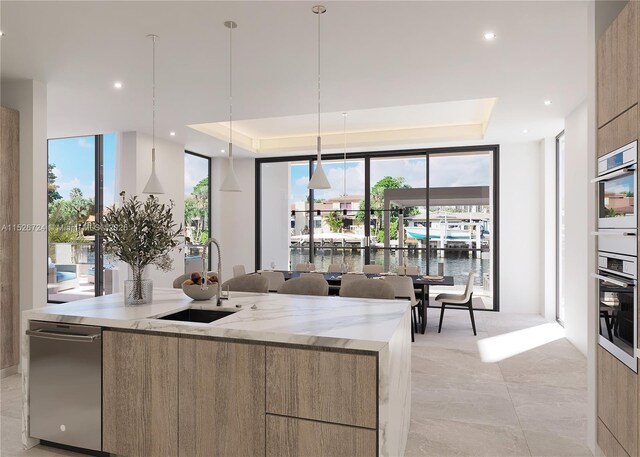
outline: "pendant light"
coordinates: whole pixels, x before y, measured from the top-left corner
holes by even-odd
[[[229,133],[228,156],[228,162],[227,173],[220,188],[220,191],[225,192],[240,192],[241,190],[234,168],[232,150],[233,146],[232,141],[232,135],[233,131],[232,126],[232,121],[233,117],[232,112],[232,30],[237,27],[237,23],[233,21],[226,21],[223,25],[229,29],[230,38],[229,41]]]
[[[308,186],[309,189],[330,189],[331,187],[322,166],[321,157],[321,145],[320,126],[321,88],[320,84],[321,80],[320,51],[320,16],[326,12],[326,8],[321,5],[317,5],[312,8],[312,10],[318,17],[318,78],[317,87],[318,109],[318,122],[317,145],[317,162],[316,167]]]
[[[148,194],[165,194],[156,173],[155,166],[155,44],[158,37],[159,36],[152,34],[146,36],[152,40],[152,85],[152,160],[151,174],[143,190],[143,193]]]

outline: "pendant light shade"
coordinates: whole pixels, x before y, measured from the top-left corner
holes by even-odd
[[[233,132],[232,123],[233,118],[232,103],[233,88],[232,83],[233,82],[232,75],[232,33],[233,29],[237,28],[237,23],[233,21],[226,21],[223,25],[229,29],[230,36],[229,45],[229,134],[228,157],[228,164],[225,177],[219,190],[223,192],[239,192],[242,190],[235,173],[233,162],[233,151],[232,136]]]
[[[321,5],[317,5],[312,8],[312,12],[318,16],[318,82],[317,87],[318,109],[318,121],[317,144],[317,161],[315,170],[309,182],[308,187],[310,189],[330,189],[331,186],[322,167],[321,152],[320,118],[321,110],[321,83],[320,48],[320,16],[326,12],[326,8]]]
[[[152,116],[152,155],[151,174],[143,190],[143,193],[148,194],[165,194],[156,173],[155,166],[155,44],[158,37],[152,34],[146,36],[152,40]]]

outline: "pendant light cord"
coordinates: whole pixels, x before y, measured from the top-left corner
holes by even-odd
[[[156,59],[155,46],[157,37],[154,35],[152,38],[152,100],[152,150],[155,155],[155,109],[156,105],[155,88],[156,80],[155,75],[156,63]],[[155,159],[155,157],[152,158]]]
[[[230,52],[229,55],[229,142],[231,146],[232,142],[232,127],[233,113],[232,109],[233,97],[233,88],[232,81],[233,83],[232,72],[232,39],[233,27],[229,27],[230,34],[229,47]],[[230,146],[229,154],[231,156],[232,152]]]
[[[321,36],[320,21],[320,17],[322,14],[321,10],[317,13],[318,19],[318,64],[318,79],[317,83],[318,113],[318,137],[320,137],[320,129],[321,123],[320,119],[321,107]],[[318,150],[318,154],[320,154],[320,150]]]
[[[347,150],[346,152],[346,127],[347,113],[343,113],[343,181],[344,179],[343,186],[343,195],[345,196],[347,195],[346,190],[347,177],[346,172]]]

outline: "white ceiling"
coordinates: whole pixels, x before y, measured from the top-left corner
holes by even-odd
[[[277,138],[315,130],[317,18],[311,11],[314,2],[183,2],[55,2],[1,1],[0,6],[1,48],[1,79],[34,79],[48,82],[48,136],[57,137],[130,130],[151,131],[151,42],[144,36],[152,32],[160,36],[157,46],[157,135],[185,143],[187,149],[218,156],[225,143],[185,126],[195,124],[225,122],[228,117],[228,31],[222,23],[230,18],[239,24],[234,33],[234,120],[254,120],[251,128]],[[466,100],[497,98],[482,142],[528,141],[557,134],[563,126],[563,118],[587,97],[587,2],[516,2],[484,1],[458,2],[330,2],[322,19],[322,108],[325,113],[356,112]],[[427,124],[432,120],[416,111],[416,119],[390,120],[391,129]],[[499,37],[488,43],[481,36],[490,29]],[[112,88],[117,79],[125,83],[122,90]],[[278,119],[296,118],[296,122],[278,124]],[[307,119],[314,121],[307,129],[301,125]],[[552,106],[543,106],[544,99],[553,99]]]

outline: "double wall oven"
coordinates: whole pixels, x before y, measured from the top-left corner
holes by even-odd
[[[622,362],[637,372],[636,348],[637,344],[637,227],[636,201],[637,179],[637,141],[604,155],[598,161],[598,176],[594,181],[598,186],[598,268],[598,272],[594,275],[598,282],[599,344]]]

